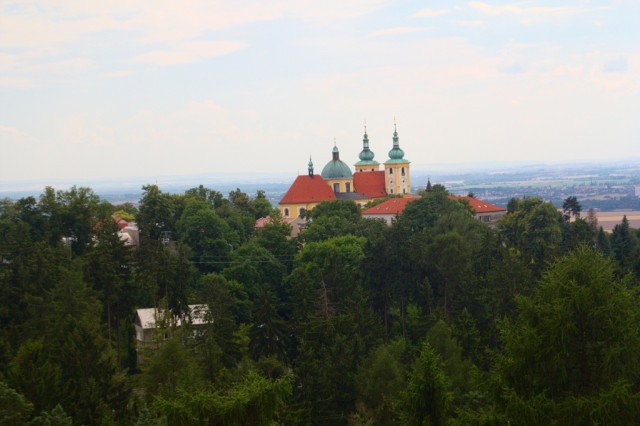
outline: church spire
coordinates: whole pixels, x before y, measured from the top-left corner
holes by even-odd
[[[397,130],[397,126],[394,117],[394,123],[393,142],[393,146],[392,150],[389,151],[389,156],[390,160],[404,160],[404,152],[399,146],[399,139]]]
[[[314,166],[311,157],[311,155],[309,160],[308,167],[308,172],[309,176],[313,178],[314,174]]]
[[[363,141],[363,148],[360,154],[359,155],[361,162],[373,162],[373,161],[375,154],[370,150],[369,145],[369,140],[366,127],[366,120],[365,123]]]

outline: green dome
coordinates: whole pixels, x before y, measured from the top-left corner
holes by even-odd
[[[363,140],[363,149],[359,155],[360,160],[363,162],[371,162],[374,158],[374,153],[370,150],[369,145],[369,141],[367,133],[365,132]]]
[[[399,146],[399,140],[397,131],[394,125],[393,142],[393,148],[389,152],[389,160],[385,163],[401,163],[408,162],[404,157],[404,152]]]
[[[337,146],[334,146],[332,153],[334,158],[326,164],[321,173],[322,179],[335,179],[352,178],[352,173],[348,165],[339,159],[339,152]]]

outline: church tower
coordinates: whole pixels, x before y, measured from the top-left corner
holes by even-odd
[[[409,194],[411,189],[410,178],[410,162],[404,158],[404,151],[399,146],[399,140],[396,126],[394,122],[393,147],[389,152],[389,159],[384,163],[385,171],[385,185],[387,194],[391,195],[398,194]]]
[[[379,170],[379,163],[374,160],[374,153],[370,150],[369,145],[369,141],[365,124],[365,131],[363,141],[363,148],[359,156],[360,160],[355,164],[356,172],[371,171],[375,171]]]

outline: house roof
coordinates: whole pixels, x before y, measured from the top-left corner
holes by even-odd
[[[326,201],[335,200],[336,196],[331,188],[324,180],[321,176],[315,175],[312,177],[308,175],[299,175],[296,179],[282,199],[279,204],[288,204],[305,203]]]
[[[375,198],[387,196],[385,185],[385,171],[378,171],[358,172],[353,175],[354,190],[370,198]]]
[[[408,203],[419,199],[415,197],[404,197],[402,198],[391,198],[381,203],[362,212],[363,215],[392,215],[394,216],[402,213]]]
[[[471,207],[475,210],[476,214],[486,213],[490,213],[506,211],[506,209],[502,207],[495,205],[473,197],[465,196],[449,196],[450,199],[464,200],[468,201]]]
[[[260,229],[264,227],[266,225],[272,223],[272,218],[270,217],[262,217],[258,219],[257,219],[255,223],[255,229]]]
[[[392,198],[367,210],[363,211],[362,215],[398,215],[402,213],[408,203],[418,199],[417,197],[407,197],[403,198]],[[470,205],[475,210],[476,214],[501,212],[507,210],[501,207],[481,200],[476,198],[465,196],[458,196],[450,195],[448,199],[457,200],[466,200]]]
[[[143,329],[151,329],[156,328],[156,318],[164,316],[164,310],[155,308],[142,308],[136,310],[137,317],[137,321]],[[192,324],[195,325],[201,325],[205,323],[205,316],[208,309],[206,304],[194,304],[188,306],[190,312]],[[176,318],[176,325],[181,326],[181,320]]]

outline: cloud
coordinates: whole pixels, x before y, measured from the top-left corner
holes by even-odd
[[[0,76],[0,87],[7,87],[23,89],[29,89],[35,87],[37,83],[33,79],[22,77]]]
[[[452,23],[465,27],[470,28],[478,28],[486,26],[486,21],[478,20],[453,20]]]
[[[392,35],[412,33],[418,32],[422,32],[430,29],[425,27],[403,26],[405,27],[399,27],[383,29],[372,32],[369,36],[381,36]]]
[[[618,58],[605,63],[601,70],[606,73],[610,73],[615,72],[615,73],[628,71],[629,66],[628,62],[626,58]]]
[[[563,15],[568,15],[578,13],[583,10],[579,8],[570,6],[561,6],[557,7],[551,6],[537,6],[525,7],[515,4],[508,4],[496,6],[477,1],[467,3],[473,8],[483,13],[491,15]]]
[[[422,18],[427,18],[439,16],[449,13],[449,11],[447,10],[440,10],[428,8],[423,8],[414,14],[413,17]]]
[[[137,62],[149,63],[161,65],[173,65],[193,63],[202,60],[226,55],[246,47],[246,44],[238,41],[222,40],[204,41],[181,43],[172,46],[165,50],[156,50],[140,55],[133,60]]]

